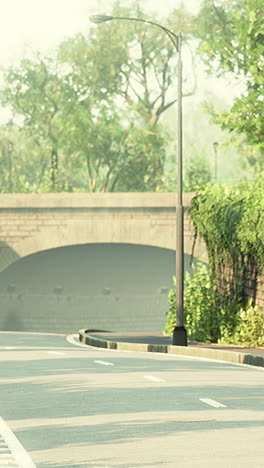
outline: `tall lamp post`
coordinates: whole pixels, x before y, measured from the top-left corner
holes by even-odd
[[[90,21],[97,24],[113,20],[124,20],[140,22],[158,27],[163,30],[172,42],[178,54],[178,112],[177,135],[178,144],[177,165],[177,193],[176,216],[176,325],[173,334],[173,345],[187,346],[187,335],[184,323],[184,217],[183,198],[182,194],[183,190],[183,186],[182,182],[183,178],[182,161],[183,161],[182,152],[182,71],[181,48],[181,32],[177,35],[165,27],[157,23],[142,19],[127,17],[119,17],[103,15],[94,15],[90,17]]]

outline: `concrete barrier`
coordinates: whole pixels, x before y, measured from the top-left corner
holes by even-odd
[[[120,342],[97,338],[90,335],[88,330],[82,329],[84,330],[79,330],[79,339],[81,343],[92,346],[102,348],[130,351],[153,352],[172,354],[184,356],[203,358],[229,362],[239,364],[245,364],[260,367],[264,367],[264,356],[248,354],[240,352],[223,350],[221,349],[213,349],[196,346],[178,346],[159,344],[150,344],[138,343]]]

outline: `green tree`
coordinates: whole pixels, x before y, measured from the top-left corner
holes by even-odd
[[[204,0],[197,22],[197,33],[201,40],[200,49],[202,55],[210,73],[216,73],[219,77],[230,73],[245,85],[245,90],[240,97],[236,98],[230,110],[223,112],[217,112],[213,106],[208,106],[215,122],[220,124],[222,128],[243,135],[247,144],[252,147],[260,162],[264,164],[264,142],[263,138],[264,128],[264,67],[264,38],[263,19],[264,9],[262,0]]]
[[[174,45],[161,28],[139,22],[122,20],[123,21],[114,20],[95,26],[89,36],[79,35],[73,40],[67,41],[61,46],[61,59],[78,71],[77,79],[84,81],[90,76],[100,93],[119,96],[122,108],[127,105],[134,118],[141,118],[142,125],[146,125],[150,131],[157,124],[162,114],[176,102],[177,53]],[[167,25],[173,31],[184,31],[184,41],[187,42],[193,19],[184,9],[176,10],[161,24]],[[114,6],[112,14],[116,17],[132,17],[140,19],[146,19],[161,23],[156,17],[145,14],[136,1],[131,7],[123,8],[117,0]],[[186,75],[184,79],[185,84],[184,95],[188,96],[195,91],[195,80]],[[175,84],[175,91],[172,96],[171,89]],[[80,62],[80,54],[86,58]],[[80,69],[79,63],[83,63]]]
[[[189,192],[196,191],[199,187],[206,184],[211,181],[211,176],[209,164],[204,155],[198,153],[196,150],[191,156],[186,166],[184,173],[184,191]]]
[[[0,171],[1,177],[0,190],[2,193],[21,192],[31,192],[46,191],[49,184],[49,173],[48,160],[49,150],[44,144],[40,145],[28,135],[26,131],[20,128],[10,121],[9,123],[0,127]]]
[[[160,120],[161,115],[177,101],[171,92],[177,76],[177,56],[174,46],[164,32],[158,28],[130,21],[113,21],[93,28],[88,34],[79,34],[64,41],[53,58],[36,57],[22,60],[19,66],[9,68],[4,74],[4,84],[0,97],[3,105],[11,107],[14,119],[23,117],[20,126],[39,147],[45,147],[50,161],[49,173],[45,172],[45,183],[38,185],[40,190],[136,191],[159,190],[164,188],[164,167],[169,137]],[[118,2],[114,6],[113,15],[126,16],[146,17],[137,3],[128,8],[121,8]],[[177,17],[175,12],[167,23],[176,32],[182,23],[186,29],[190,21],[186,15]],[[194,91],[186,86],[188,95]]]
[[[1,92],[1,98],[2,104],[11,106],[14,116],[20,116],[23,120],[22,126],[39,146],[43,144],[49,148],[50,156],[50,169],[51,189],[56,191],[57,181],[57,176],[59,164],[59,155],[60,143],[64,133],[64,126],[61,117],[61,108],[65,103],[65,99],[67,98],[66,91],[62,92],[63,81],[60,77],[54,61],[50,58],[44,58],[38,57],[34,59],[23,59],[18,66],[11,66],[4,74],[4,79],[6,84]]]
[[[156,27],[124,20],[125,21],[111,21],[93,28],[89,35],[80,34],[63,42],[59,49],[59,59],[68,69],[74,86],[84,98],[81,104],[85,105],[85,95],[87,100],[94,99],[96,105],[99,109],[104,103],[111,108],[111,116],[115,111],[122,117],[118,126],[107,124],[106,133],[112,128],[111,135],[107,136],[109,150],[106,160],[100,151],[100,164],[95,165],[90,162],[91,150],[86,158],[89,169],[89,181],[95,168],[96,180],[102,173],[106,175],[100,184],[100,190],[135,191],[165,189],[164,166],[170,138],[168,133],[160,123],[160,118],[176,101],[176,66],[177,56],[174,46],[164,32]],[[190,29],[191,18],[184,12],[175,11],[168,21],[168,26],[175,30],[184,29],[187,33]],[[113,16],[121,16],[143,18],[147,17],[137,3],[128,8],[122,8],[117,1],[113,10]],[[193,94],[195,87],[194,78],[190,86],[187,83],[185,95]],[[98,162],[98,148],[93,138],[94,161]],[[174,96],[170,93],[175,82]],[[78,141],[84,140],[79,133]],[[95,133],[95,139],[98,134],[98,128]],[[80,125],[76,131],[80,132]]]

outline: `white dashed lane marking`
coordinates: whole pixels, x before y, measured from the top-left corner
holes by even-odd
[[[218,402],[214,400],[207,398],[203,398],[199,400],[209,405],[217,408],[220,407],[227,407],[221,403]]]
[[[99,360],[95,360],[94,362],[101,365],[109,366],[113,366],[115,364],[105,361]]]
[[[164,382],[166,381],[162,379],[151,375],[145,375],[144,378],[154,382]]]
[[[33,462],[21,444],[7,425],[4,420],[0,416],[0,468],[14,467],[15,468],[37,468]]]
[[[57,355],[64,355],[67,353],[61,352],[51,351],[47,351],[47,353]]]

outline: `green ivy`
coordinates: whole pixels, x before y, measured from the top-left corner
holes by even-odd
[[[241,249],[245,255],[252,255],[256,260],[260,271],[264,271],[264,192],[263,173],[262,175],[262,180],[260,179],[256,182],[250,190],[248,184],[245,188],[244,211],[243,217],[239,226],[238,233],[238,237]]]
[[[215,342],[219,341],[258,346],[263,344],[264,323],[263,312],[254,305],[255,291],[258,278],[264,271],[264,186],[263,175],[253,183],[245,183],[235,187],[227,187],[220,184],[202,186],[191,203],[190,214],[197,233],[205,242],[207,249],[209,261],[208,269],[204,264],[198,262],[196,271],[191,275],[187,273],[185,277],[184,307],[186,327],[189,339],[200,341]],[[175,288],[169,293],[169,308],[164,333],[172,334],[175,325]],[[252,292],[249,298],[248,285],[250,280]],[[250,300],[250,306],[246,306]]]
[[[185,286],[185,304],[186,324],[189,329],[190,336],[200,340],[214,341],[231,339],[242,341],[246,335],[244,321],[241,322],[240,314],[246,309],[247,325],[250,334],[244,339],[249,343],[257,343],[260,338],[258,327],[260,326],[257,309],[253,307],[252,311],[245,306],[249,299],[254,300],[254,290],[259,276],[264,270],[264,186],[263,175],[253,183],[245,183],[235,187],[228,187],[218,184],[205,186],[200,189],[191,204],[190,214],[197,234],[204,240],[207,248],[209,262],[208,277],[201,267],[192,277],[187,275]],[[247,284],[250,279],[252,290],[252,297],[248,297]]]
[[[209,341],[215,342],[219,338],[220,328],[220,314],[218,314],[214,299],[215,297],[210,277],[206,265],[198,261],[196,269],[192,274],[186,273],[185,277],[184,300],[185,321],[189,340],[197,341]],[[174,287],[169,293],[169,310],[166,317],[166,323],[162,333],[172,335],[176,322],[176,288]],[[175,277],[174,282],[175,285]]]
[[[172,335],[176,324],[176,281],[175,276],[173,277],[174,287],[169,292],[168,299],[169,309],[167,313],[166,314],[166,321],[165,325],[163,329],[163,333],[166,335]]]
[[[205,242],[209,258],[210,272],[219,295],[220,301],[219,306],[225,307],[234,304],[242,306],[247,298],[244,295],[244,284],[250,273],[249,269],[254,263],[258,274],[264,270],[264,188],[263,173],[261,178],[253,184],[244,184],[237,187],[226,187],[222,185],[208,185],[200,189],[191,204],[190,215],[197,232]]]

